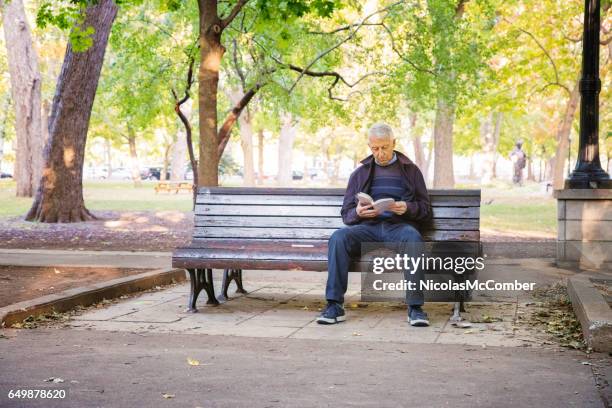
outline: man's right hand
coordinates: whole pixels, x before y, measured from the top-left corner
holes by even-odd
[[[366,204],[362,205],[360,201],[357,205],[356,210],[357,215],[361,218],[372,218],[377,217],[378,213],[371,204]]]

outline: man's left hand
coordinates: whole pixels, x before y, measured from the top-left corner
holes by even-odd
[[[407,203],[403,201],[397,201],[389,208],[394,214],[401,215],[407,212]]]

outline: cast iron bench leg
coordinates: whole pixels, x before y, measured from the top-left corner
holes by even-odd
[[[188,312],[197,312],[196,304],[198,296],[202,289],[204,289],[208,296],[207,304],[219,305],[219,303],[216,298],[214,292],[212,269],[188,269],[190,276],[191,288],[188,308]]]
[[[454,293],[455,301],[453,309],[453,314],[449,320],[453,322],[458,322],[463,320],[462,316],[461,316],[460,312],[466,312],[464,305],[465,291],[460,290],[456,290]],[[455,282],[461,283],[466,281],[464,273],[459,275],[455,274],[454,277]]]
[[[225,269],[223,274],[222,287],[222,293],[219,297],[220,300],[225,301],[229,300],[228,292],[229,286],[232,280],[236,281],[237,288],[236,293],[246,294],[248,292],[243,288],[242,279],[242,269]]]

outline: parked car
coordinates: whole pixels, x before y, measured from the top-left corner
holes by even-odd
[[[304,176],[303,172],[301,171],[294,170],[292,173],[292,179],[295,180],[302,180]]]
[[[132,175],[131,170],[123,167],[119,167],[119,168],[112,169],[112,171],[111,175],[108,179],[113,180],[130,180],[132,179]],[[100,178],[103,179],[107,179],[107,172]]]
[[[0,172],[0,179],[11,178],[13,177],[12,174],[4,172]]]
[[[141,172],[141,178],[144,180],[160,180],[163,167],[152,166],[144,168]],[[166,172],[166,180],[170,179],[170,170],[169,168]]]

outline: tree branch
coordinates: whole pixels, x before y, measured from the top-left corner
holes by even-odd
[[[271,58],[278,64],[293,71],[302,73],[307,76],[316,77],[331,77],[335,79],[328,88],[329,99],[341,101],[348,101],[349,96],[355,93],[360,93],[362,92],[355,91],[351,92],[346,98],[338,98],[333,95],[333,89],[340,81],[350,88],[352,88],[369,76],[378,75],[386,75],[386,72],[378,71],[370,72],[365,74],[352,83],[346,80],[342,75],[335,71],[313,71],[291,64],[284,63],[278,59],[272,56]]]
[[[249,0],[238,0],[231,11],[230,11],[229,15],[221,20],[221,25],[222,29],[228,26],[234,19]]]
[[[188,119],[181,109],[181,105],[185,103],[190,98],[190,89],[194,82],[193,77],[193,71],[195,60],[194,55],[189,55],[189,64],[184,95],[179,101],[176,90],[172,89],[171,91],[175,101],[175,111],[179,117],[185,128],[186,134],[186,141],[193,174],[193,208],[195,209],[198,181],[198,167],[193,148],[192,135],[192,129]]]
[[[570,92],[567,87],[560,84],[558,71],[555,63],[548,51],[544,47],[533,34],[523,28],[517,27],[518,30],[533,39],[533,40],[542,51],[545,55],[551,64],[554,71],[555,81],[550,83],[561,86],[569,92]],[[510,21],[506,20],[508,23],[512,24]]]
[[[381,24],[387,33],[390,39],[391,43],[392,49],[396,54],[399,58],[406,62],[416,70],[423,72],[428,73],[435,76],[435,72],[429,69],[419,67],[409,59],[404,56],[397,48],[395,42],[392,31],[388,26],[383,23]]]
[[[360,25],[359,23],[354,23],[352,24],[344,25],[330,31],[308,31],[307,34],[320,35],[327,35],[334,34],[339,32],[348,30],[354,27],[356,27]],[[378,26],[383,25],[380,23],[363,23],[365,24],[361,24],[361,26]]]
[[[262,82],[257,84],[247,92],[243,96],[239,102],[235,105],[226,118],[218,133],[218,147],[217,154],[220,159],[231,135],[231,131],[234,125],[241,113],[255,95],[260,88],[266,84]]]
[[[401,0],[381,9],[375,11],[371,13],[365,17],[356,25],[354,30],[346,37],[333,46],[322,52],[318,55],[304,68],[304,72],[301,72],[297,79],[289,89],[290,94],[297,84],[303,77],[305,75],[305,71],[310,69],[316,62],[354,37],[362,26],[371,18],[376,15],[382,13],[391,9],[401,4],[405,3],[405,0]]]

